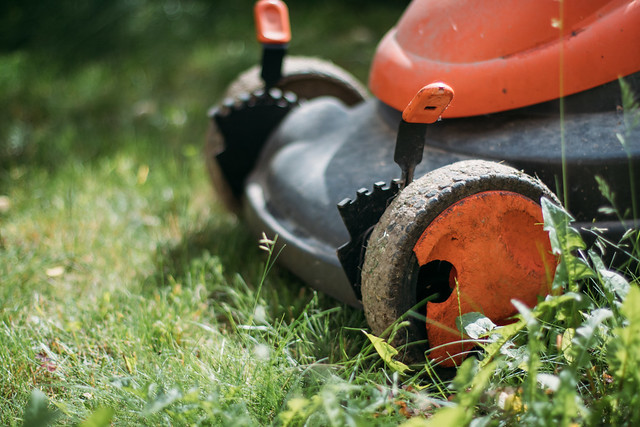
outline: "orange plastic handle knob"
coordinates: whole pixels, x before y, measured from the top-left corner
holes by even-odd
[[[265,44],[287,44],[291,39],[291,33],[288,9],[285,3],[280,0],[260,0],[255,4],[254,11],[257,35],[258,42]]]
[[[454,92],[452,88],[446,84],[441,82],[437,82],[428,85],[420,89],[404,110],[402,116],[404,121],[411,123],[435,123],[449,105],[454,96]]]

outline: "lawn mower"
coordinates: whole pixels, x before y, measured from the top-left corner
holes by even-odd
[[[461,345],[455,317],[467,312],[481,312],[499,325],[508,323],[517,312],[510,300],[516,299],[530,306],[549,293],[557,262],[543,224],[541,198],[564,204],[576,220],[576,229],[596,227],[612,240],[621,236],[628,227],[638,227],[640,194],[640,132],[626,121],[618,78],[623,77],[634,94],[640,89],[640,2],[617,0],[554,0],[483,2],[471,0],[414,0],[380,43],[372,63],[368,85],[373,96],[350,74],[329,62],[313,58],[285,56],[291,37],[287,6],[280,0],[259,0],[254,9],[258,39],[263,46],[262,64],[243,73],[230,85],[224,100],[210,111],[210,127],[205,150],[208,168],[215,188],[228,209],[241,214],[253,230],[279,236],[285,247],[278,260],[312,287],[350,305],[363,308],[374,335],[388,334],[391,326],[411,310],[422,315],[408,316],[409,326],[392,340],[393,346],[416,341],[428,344],[405,346],[406,361],[430,359],[441,366],[455,366],[472,345]],[[599,208],[610,203],[600,190],[604,184],[615,191],[616,211],[630,213],[624,223]]]

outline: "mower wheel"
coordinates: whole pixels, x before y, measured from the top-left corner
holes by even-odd
[[[286,57],[283,66],[283,77],[277,85],[280,90],[295,93],[299,99],[311,99],[323,96],[335,97],[350,106],[365,100],[368,96],[367,90],[362,86],[354,76],[329,61],[308,57]],[[215,159],[216,155],[225,149],[224,140],[214,120],[210,120],[204,153],[209,174],[215,190],[227,209],[233,212],[239,212],[240,202],[231,190]],[[264,86],[260,73],[260,66],[254,66],[238,76],[236,80],[231,83],[226,92],[223,99],[238,100],[243,94],[250,94]]]
[[[362,273],[362,300],[367,320],[374,334],[381,336],[389,333],[390,326],[412,309],[423,316],[406,316],[410,323],[405,333],[397,333],[391,344],[397,347],[416,341],[428,341],[427,357],[442,367],[454,367],[475,345],[458,331],[455,318],[465,313],[478,311],[500,325],[507,324],[517,312],[510,300],[516,299],[530,306],[535,305],[540,297],[550,293],[556,261],[551,252],[548,234],[543,230],[540,200],[543,196],[559,204],[556,197],[542,182],[510,167],[492,162],[474,160],[455,163],[432,171],[405,188],[388,207],[375,227],[368,242]],[[424,362],[427,346],[416,344],[404,347],[405,361],[412,363]]]

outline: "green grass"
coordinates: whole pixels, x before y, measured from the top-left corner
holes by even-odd
[[[257,295],[268,256],[237,219],[223,211],[210,188],[201,152],[208,123],[206,113],[237,73],[259,61],[260,49],[254,40],[250,2],[238,2],[221,9],[199,1],[188,4],[177,15],[160,5],[120,3],[95,19],[121,14],[108,46],[101,35],[89,39],[93,49],[79,50],[78,41],[61,30],[42,27],[58,44],[53,46],[40,36],[38,43],[0,55],[0,193],[3,197],[0,228],[0,425],[21,425],[26,407],[37,407],[38,395],[27,405],[34,390],[41,390],[63,424],[78,424],[101,408],[111,408],[114,424],[273,423],[287,407],[285,401],[334,382],[345,383],[340,362],[358,355],[365,338],[357,329],[365,326],[362,313],[315,294],[286,272],[274,267]],[[364,79],[376,42],[400,15],[403,4],[377,5],[359,16],[363,21],[354,26],[351,18],[361,5],[336,2],[303,7],[291,3],[294,37],[292,53],[328,56]],[[71,23],[89,17],[69,15]],[[341,16],[328,28],[329,16]]]
[[[365,425],[421,425],[426,422],[508,424],[634,423],[636,416],[640,345],[634,309],[638,301],[637,284],[602,266],[596,256],[575,257],[581,247],[561,212],[553,211],[546,217],[560,238],[554,246],[567,267],[556,285],[570,295],[551,298],[532,311],[522,310],[520,323],[486,332],[505,346],[483,343],[489,356],[479,362],[466,361],[452,385],[439,380],[428,365],[403,374],[388,345],[366,339],[364,314],[309,290],[287,272],[271,265],[276,253],[259,249],[258,239],[247,232],[240,221],[224,211],[210,188],[201,154],[207,125],[206,112],[237,73],[257,62],[261,52],[253,39],[250,2],[230,2],[225,7],[199,2],[122,2],[96,17],[113,37],[80,26],[88,45],[81,44],[66,30],[45,25],[25,34],[23,48],[2,46],[0,57],[0,339],[0,425],[37,425],[38,416],[65,425],[226,425]],[[330,58],[364,81],[376,41],[397,20],[406,2],[290,2],[294,38],[291,53]],[[69,12],[70,5],[61,3],[69,22],[78,24],[96,12],[97,3],[87,2],[89,10]],[[628,237],[629,260],[639,258],[638,234]]]

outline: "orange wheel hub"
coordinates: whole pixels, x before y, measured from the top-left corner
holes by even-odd
[[[446,301],[438,303],[428,302],[426,307],[427,319],[427,332],[430,348],[429,359],[440,360],[444,366],[453,366],[463,359],[462,353],[474,347],[474,342],[459,343],[463,336],[457,330],[455,320],[459,315],[469,312],[480,312],[497,324],[509,323],[511,317],[518,313],[510,301],[515,298],[533,308],[539,297],[550,292],[556,261],[552,254],[548,235],[543,229],[541,207],[530,199],[517,193],[506,191],[488,191],[469,196],[450,206],[434,219],[421,236],[413,249],[421,267],[433,261],[446,261],[452,264],[449,282],[452,292]]]

